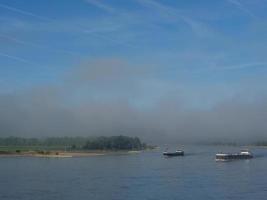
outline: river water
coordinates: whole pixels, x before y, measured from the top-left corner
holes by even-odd
[[[106,200],[147,199],[151,200],[186,199],[202,200],[214,199],[218,200],[223,199],[235,200],[237,199],[248,200],[267,199],[267,149],[255,148],[251,149],[256,157],[251,160],[243,160],[228,162],[214,162],[214,156],[218,151],[231,152],[238,152],[241,148],[214,146],[184,146],[185,156],[183,157],[165,158],[161,155],[161,151],[143,152],[143,153],[127,155],[115,155],[88,157],[72,158],[50,158],[16,157],[11,158],[4,157],[0,158],[0,200],[7,200]]]

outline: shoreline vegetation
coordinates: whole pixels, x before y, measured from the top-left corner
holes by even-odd
[[[93,156],[127,154],[139,153],[144,150],[154,149],[155,147],[142,142],[138,137],[133,137],[123,136],[114,136],[106,137],[102,136],[98,137],[53,137],[40,139],[36,138],[30,138],[12,137],[0,138],[0,156],[4,157],[9,156],[19,156],[23,157],[27,156],[34,157],[52,157],[59,158],[78,157]]]

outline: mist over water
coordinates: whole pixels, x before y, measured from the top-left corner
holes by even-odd
[[[246,89],[257,88],[257,84],[253,85],[256,80],[250,80],[249,85],[246,80],[239,81],[239,87],[233,87],[231,96],[229,92],[225,93],[224,85],[202,87],[195,85],[193,87],[183,82],[173,82],[161,77],[157,66],[132,64],[118,59],[104,59],[86,62],[77,67],[72,67],[67,73],[63,73],[58,79],[57,83],[44,84],[11,93],[1,93],[0,98],[0,136],[42,137],[51,136],[85,136],[120,135],[138,136],[147,142],[164,143],[216,141],[236,141],[247,142],[267,139],[266,133],[267,129],[267,97],[264,89],[253,92],[247,92]]]

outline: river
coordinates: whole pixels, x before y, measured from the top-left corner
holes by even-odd
[[[113,155],[73,158],[47,158],[25,157],[0,157],[0,200],[82,200],[86,199],[93,200],[130,200],[137,199],[158,200],[179,199],[183,200],[190,199],[194,200],[225,199],[233,200],[240,199],[244,200],[259,199],[266,199],[267,195],[267,149],[261,148],[252,148],[255,158],[248,160],[243,160],[228,162],[214,162],[215,153],[220,151],[229,152],[237,152],[241,149],[236,147],[214,146],[184,146],[185,153],[185,157],[164,158],[161,154],[161,150],[127,155]]]

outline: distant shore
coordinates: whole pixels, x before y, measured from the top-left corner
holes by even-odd
[[[110,155],[127,154],[138,153],[142,151],[155,148],[155,146],[148,145],[140,140],[138,137],[134,137],[119,135],[113,136],[107,136],[85,137],[58,137],[36,138],[10,137],[0,137],[0,157],[14,156],[27,157],[45,157],[57,158],[78,157],[95,156]]]
[[[81,157],[99,156],[108,155],[123,155],[140,153],[143,151],[139,150],[138,151],[132,150],[134,151],[72,151],[67,152],[65,151],[57,151],[37,152],[33,151],[17,152],[1,151],[0,153],[0,157],[32,157],[51,158],[62,158]]]

